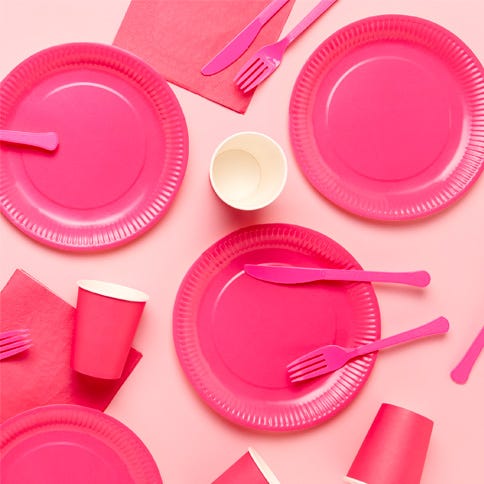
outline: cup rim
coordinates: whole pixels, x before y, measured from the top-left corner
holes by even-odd
[[[345,476],[344,479],[345,482],[349,484],[368,484],[364,481],[363,481],[347,476]]]
[[[255,464],[266,480],[267,480],[268,484],[280,484],[280,482],[273,472],[265,462],[261,456],[256,452],[254,448],[250,447],[249,446],[248,451]]]
[[[145,302],[149,300],[149,296],[145,293],[139,290],[128,287],[120,284],[98,280],[92,279],[82,279],[77,281],[78,287],[92,293],[111,298],[132,302]]]
[[[254,131],[239,131],[225,138],[217,145],[212,154],[209,170],[209,176],[211,185],[216,194],[224,203],[233,208],[244,211],[251,211],[263,208],[274,202],[281,194],[287,182],[288,174],[288,162],[286,154],[279,143],[270,136],[260,132]],[[280,154],[284,167],[282,179],[278,189],[272,197],[260,204],[253,207],[246,207],[226,201],[217,188],[213,175],[214,162],[219,151],[222,146],[233,138],[241,136],[242,135],[255,135],[264,138],[272,143],[276,147]]]

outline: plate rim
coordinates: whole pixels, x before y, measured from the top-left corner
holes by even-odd
[[[75,429],[89,429],[95,433],[95,437],[113,450],[120,459],[125,463],[130,475],[134,482],[142,483],[146,482],[162,484],[162,479],[157,465],[150,451],[140,438],[127,426],[113,417],[93,408],[74,404],[53,404],[32,408],[8,418],[0,426],[0,455],[4,456],[8,454],[12,447],[16,445],[16,440],[20,438],[20,444],[26,438],[25,434],[37,435],[36,428],[43,427],[52,430],[52,424]],[[121,433],[123,436],[122,440],[114,437]],[[119,449],[124,446],[124,455]],[[126,462],[129,457],[130,462]]]
[[[420,219],[438,213],[460,199],[478,179],[484,169],[484,129],[478,127],[484,122],[484,101],[475,100],[469,101],[475,112],[469,131],[469,138],[462,156],[457,165],[445,180],[445,185],[428,196],[399,208],[391,206],[384,196],[362,198],[360,194],[354,194],[350,189],[342,188],[335,180],[330,178],[331,170],[323,163],[325,173],[321,175],[317,170],[321,171],[321,156],[316,146],[306,147],[314,142],[308,128],[311,123],[306,121],[311,104],[311,89],[315,87],[309,83],[319,74],[313,74],[322,64],[327,66],[332,60],[326,62],[325,55],[329,56],[344,37],[355,31],[361,36],[375,31],[387,29],[393,33],[397,27],[403,28],[410,26],[420,29],[426,29],[426,35],[430,33],[452,41],[452,47],[461,59],[461,66],[471,64],[472,68],[466,75],[469,80],[477,75],[478,79],[471,82],[477,94],[484,95],[484,68],[475,54],[459,37],[441,25],[424,18],[401,14],[384,14],[363,18],[350,23],[337,30],[316,48],[300,70],[291,94],[289,109],[289,127],[291,144],[297,164],[313,188],[334,205],[353,215],[382,222],[398,222]],[[311,161],[315,154],[318,158],[318,166]],[[307,134],[301,134],[305,129]]]
[[[30,238],[56,249],[81,252],[105,250],[123,245],[137,238],[156,225],[174,201],[184,178],[188,164],[189,144],[187,124],[180,104],[173,91],[163,76],[137,55],[119,47],[97,42],[70,42],[51,46],[34,53],[23,60],[8,73],[0,83],[0,93],[4,96],[11,95],[10,91],[16,91],[19,76],[29,76],[28,71],[32,65],[49,59],[51,63],[64,55],[72,58],[81,57],[85,63],[91,65],[101,60],[104,66],[109,65],[109,72],[121,79],[127,76],[126,72],[137,68],[148,80],[136,81],[130,80],[135,88],[149,101],[158,118],[163,117],[169,121],[170,125],[160,124],[160,129],[170,133],[171,139],[165,148],[160,172],[168,167],[166,174],[146,197],[134,213],[124,215],[110,224],[102,223],[94,223],[87,226],[73,227],[64,225],[48,217],[40,224],[24,210],[20,211],[16,206],[16,194],[11,198],[10,187],[12,180],[8,178],[6,166],[0,174],[0,211],[8,221]],[[4,125],[11,108],[3,107],[0,113],[0,125]],[[12,101],[13,107],[23,102],[17,98]],[[47,73],[58,70],[58,66],[50,67]],[[31,87],[27,87],[20,93],[24,95]],[[35,86],[39,79],[37,78],[31,83]],[[148,94],[148,86],[152,90]],[[75,64],[71,58],[70,63]]]
[[[245,413],[239,408],[233,407],[222,401],[219,395],[214,393],[213,389],[205,384],[204,377],[211,372],[202,367],[202,375],[198,374],[194,364],[186,355],[187,351],[181,341],[182,327],[191,327],[195,334],[196,330],[195,323],[185,320],[184,313],[188,294],[196,288],[196,282],[203,274],[202,266],[207,264],[207,259],[212,259],[214,252],[232,250],[230,243],[244,237],[247,233],[260,241],[261,233],[272,231],[285,235],[295,233],[303,239],[307,237],[309,241],[313,238],[317,239],[322,243],[329,243],[349,257],[350,267],[362,269],[360,265],[346,249],[329,237],[315,230],[297,225],[285,223],[264,223],[243,227],[232,232],[216,241],[193,262],[184,277],[179,287],[173,309],[172,326],[174,344],[179,363],[186,377],[194,390],[207,405],[218,414],[233,423],[250,429],[276,432],[302,430],[318,425],[330,419],[346,407],[359,394],[370,375],[376,360],[376,354],[367,355],[346,365],[340,372],[341,379],[346,383],[355,387],[348,397],[334,405],[331,411],[321,414],[317,413],[318,404],[321,400],[320,396],[308,396],[307,401],[300,405],[294,405],[295,409],[290,416],[277,414],[261,420],[258,415]],[[372,322],[375,326],[371,340],[378,339],[381,329],[381,321],[379,304],[373,286],[368,283],[355,283],[355,287],[365,287],[367,297],[370,303]],[[281,237],[281,243],[287,243],[286,237]],[[208,363],[200,357],[204,364],[208,367]],[[273,402],[273,407],[281,406]],[[191,314],[189,305],[187,314]]]

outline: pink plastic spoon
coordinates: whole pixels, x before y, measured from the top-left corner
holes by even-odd
[[[41,148],[50,151],[52,151],[56,149],[58,145],[58,138],[57,133],[51,132],[40,132],[36,133],[11,130],[0,130],[0,141],[25,145]]]

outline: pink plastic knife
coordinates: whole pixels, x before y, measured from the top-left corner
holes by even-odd
[[[244,269],[247,274],[257,279],[269,282],[284,284],[298,284],[324,280],[333,281],[381,282],[396,283],[405,284],[420,287],[426,287],[430,282],[430,276],[426,271],[406,272],[381,272],[349,269],[315,268],[297,267],[277,265],[258,264],[245,264]]]
[[[256,18],[255,18],[235,37],[217,54],[201,69],[202,74],[207,75],[212,75],[221,71],[227,67],[240,57],[250,46],[263,26],[290,0],[272,0]]]
[[[453,369],[451,373],[451,377],[453,381],[459,384],[464,384],[467,380],[472,369],[480,353],[484,346],[484,325],[481,330],[471,345],[462,359],[457,366]]]

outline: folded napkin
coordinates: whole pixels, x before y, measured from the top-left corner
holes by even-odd
[[[71,347],[75,309],[21,270],[16,270],[0,294],[0,331],[21,328],[30,329],[34,347],[22,353],[0,362],[0,423],[13,415],[37,406],[62,403],[70,403],[88,406],[104,411],[142,356],[138,351],[131,349],[122,377],[118,380],[99,380],[76,373],[70,367]]]
[[[277,40],[286,21],[295,0],[291,0],[264,26],[252,45],[237,61],[226,69],[212,76],[205,76],[200,72],[201,68],[269,4],[271,0],[132,0],[115,39],[114,44],[132,52],[145,60],[171,82],[240,113],[245,113],[253,94],[244,94],[234,85],[233,80],[237,72],[250,55],[263,45]]]

